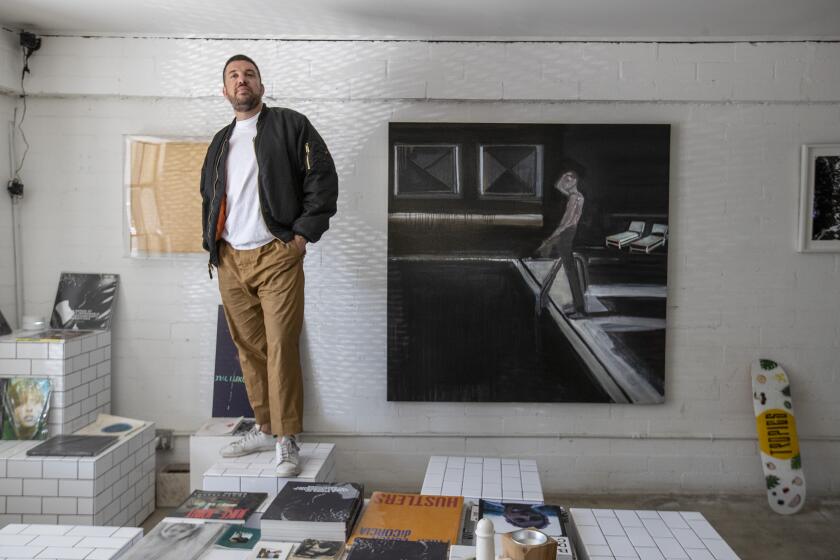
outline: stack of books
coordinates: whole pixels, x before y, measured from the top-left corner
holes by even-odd
[[[267,493],[231,492],[196,490],[165,520],[175,522],[212,522],[232,524],[244,524],[247,520],[263,503],[267,498]]]
[[[350,483],[301,482],[290,481],[286,484],[263,514],[261,518],[262,537],[268,540],[289,541],[298,541],[302,536],[325,541],[345,541],[350,534],[362,508],[364,492],[362,485]]]

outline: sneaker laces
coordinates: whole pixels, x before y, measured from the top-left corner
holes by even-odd
[[[280,443],[279,447],[280,455],[280,462],[284,462],[292,458],[292,447],[297,448],[295,441],[290,438],[284,438],[284,440]]]
[[[258,437],[262,437],[262,433],[258,426],[255,425],[250,431],[237,442],[238,444],[243,446],[249,442],[258,438]]]

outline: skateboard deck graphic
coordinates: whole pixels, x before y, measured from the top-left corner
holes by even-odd
[[[804,504],[806,495],[805,477],[802,467],[789,379],[783,369],[774,361],[761,359],[753,363],[751,369],[754,411],[755,411],[760,453],[766,484],[768,501],[771,508],[779,514],[792,514],[798,512]]]

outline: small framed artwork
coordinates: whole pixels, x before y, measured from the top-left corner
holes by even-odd
[[[803,252],[840,252],[840,143],[836,144],[807,144],[802,146],[801,159],[801,185],[800,189],[798,251]]]

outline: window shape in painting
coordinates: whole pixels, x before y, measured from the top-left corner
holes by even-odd
[[[542,146],[534,145],[481,145],[480,150],[480,159],[481,195],[487,197],[523,198],[530,199],[539,197],[541,193],[542,173]]]
[[[459,194],[458,167],[458,149],[456,145],[396,145],[395,150],[395,194],[400,197],[425,196],[452,196]]]

